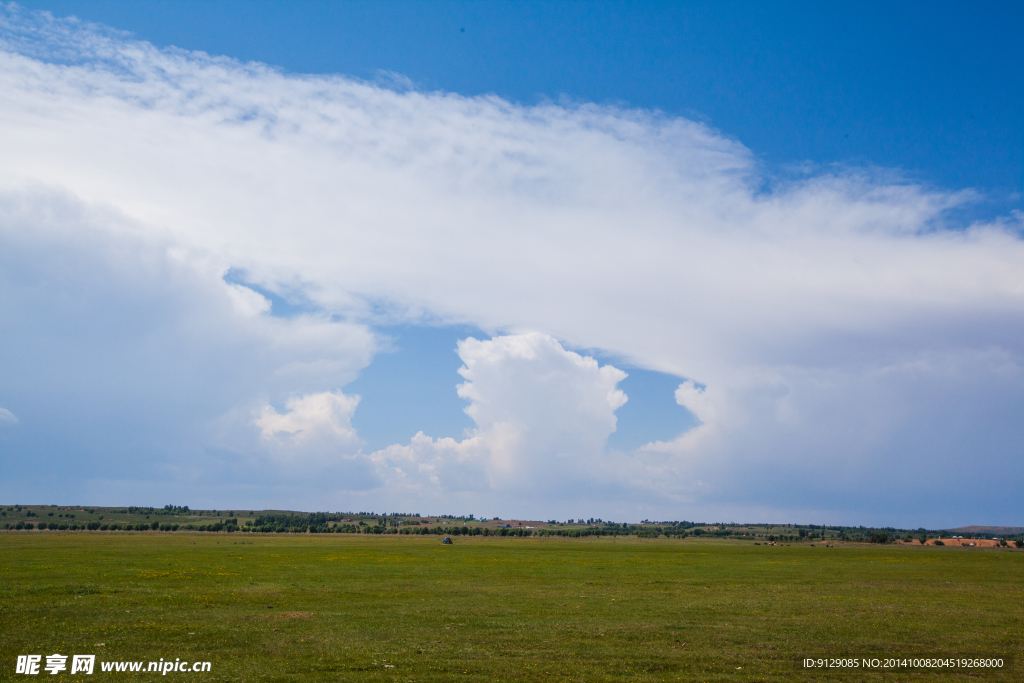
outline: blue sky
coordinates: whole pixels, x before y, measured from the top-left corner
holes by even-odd
[[[2,10],[0,217],[3,290],[0,443],[10,476],[0,490],[5,499],[123,504],[452,511],[508,516],[756,520],[923,525],[1020,522],[1012,497],[991,493],[987,481],[1021,476],[1024,282],[1021,9],[1019,4],[608,3],[28,2]]]

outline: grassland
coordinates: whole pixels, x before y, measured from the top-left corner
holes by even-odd
[[[119,674],[40,676],[52,680],[361,681],[560,681],[1019,680],[1024,633],[1024,551],[850,544],[829,548],[804,544],[769,546],[727,539],[553,538],[458,538],[453,546],[441,546],[437,537],[371,535],[0,532],[0,679],[12,680],[17,654],[96,654],[98,660],[211,660],[211,673]],[[1017,656],[1017,670],[978,675],[905,673],[825,673],[796,671],[792,658],[805,655],[876,656],[925,652],[956,654],[1008,653]]]

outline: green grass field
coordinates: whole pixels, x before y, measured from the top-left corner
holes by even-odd
[[[769,546],[721,539],[544,539],[458,538],[453,546],[441,546],[437,537],[221,534],[0,533],[0,630],[4,680],[407,681],[468,681],[1021,680],[1024,639],[1024,551],[849,544],[841,547]],[[1012,654],[1017,668],[980,674],[864,672],[832,673],[797,671],[795,656],[874,656],[922,654]],[[19,676],[13,673],[20,654],[97,654],[97,660],[211,660],[210,673],[104,673]]]

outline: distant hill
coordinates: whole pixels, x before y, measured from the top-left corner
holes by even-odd
[[[1001,536],[1010,536],[1024,533],[1024,527],[983,526],[965,526],[957,528],[942,530],[957,534],[979,534]]]

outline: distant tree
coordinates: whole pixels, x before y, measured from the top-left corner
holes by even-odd
[[[923,533],[919,538],[920,543],[923,545],[925,544],[927,540],[927,536]]]
[[[936,539],[935,544],[937,546],[943,546],[946,544],[940,539]]]

